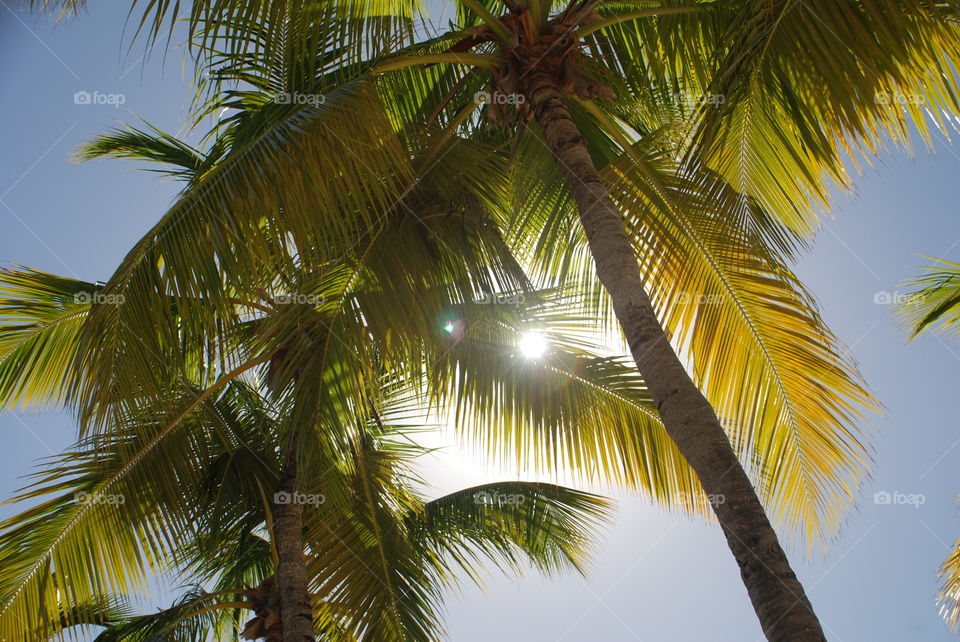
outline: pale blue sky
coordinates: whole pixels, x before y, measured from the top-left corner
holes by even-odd
[[[938,585],[935,570],[960,532],[960,512],[953,500],[960,489],[958,424],[960,347],[929,336],[908,345],[885,308],[873,302],[877,291],[893,291],[919,260],[913,253],[960,259],[960,220],[956,195],[960,158],[941,144],[935,157],[919,149],[916,161],[901,153],[887,157],[858,181],[858,196],[841,198],[814,251],[797,269],[820,300],[825,318],[853,350],[871,387],[887,408],[887,417],[874,423],[875,471],[858,508],[828,554],[806,562],[795,546],[791,556],[831,639],[843,642],[953,639],[939,619],[933,600]],[[0,0],[0,138],[4,147],[0,167],[0,260],[91,280],[106,278],[136,239],[163,213],[176,188],[119,160],[72,165],[68,158],[79,143],[122,119],[134,122],[136,113],[167,130],[177,130],[185,120],[189,91],[177,51],[141,60],[142,44],[128,52],[120,43],[127,3],[94,3],[94,11],[54,28],[49,20],[13,12]],[[669,516],[627,494],[619,499],[618,517],[588,578],[545,580],[532,573],[517,581],[492,574],[485,594],[469,586],[448,600],[449,639],[466,642],[501,641],[760,640],[760,632],[734,563],[716,526]],[[75,428],[67,416],[53,413],[0,414],[0,497],[9,497],[35,460],[68,445]],[[451,454],[430,463],[426,474],[443,491],[496,476]],[[877,491],[923,493],[926,501],[919,507],[874,504]],[[123,106],[73,104],[76,91],[124,94]],[[0,507],[0,517],[11,514],[10,507]]]

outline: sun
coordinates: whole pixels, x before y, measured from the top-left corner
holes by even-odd
[[[526,357],[530,359],[536,359],[541,357],[546,353],[548,346],[548,342],[541,334],[534,332],[528,332],[523,335],[520,341],[519,346],[521,353]]]

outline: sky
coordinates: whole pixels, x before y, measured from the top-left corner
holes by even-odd
[[[960,345],[930,334],[910,343],[882,301],[930,255],[960,262],[960,221],[956,186],[960,173],[960,149],[938,140],[933,154],[918,145],[915,158],[901,151],[886,155],[856,179],[856,194],[840,195],[812,250],[795,268],[819,300],[826,321],[852,351],[886,414],[867,425],[874,453],[874,472],[847,524],[826,553],[806,557],[800,544],[787,542],[788,553],[831,641],[955,640],[940,620],[934,600],[938,582],[935,571],[960,533],[958,396]],[[167,131],[178,131],[187,119],[190,75],[179,50],[142,57],[144,46],[123,37],[127,2],[97,3],[79,18],[60,24],[13,9],[8,0],[0,2],[0,266],[17,264],[92,281],[107,278],[130,247],[166,211],[177,188],[121,160],[74,163],[70,157],[81,142],[117,124],[142,118]],[[762,640],[762,634],[719,526],[670,515],[629,492],[615,492],[617,514],[586,577],[543,578],[534,572],[507,578],[491,569],[483,589],[466,584],[446,601],[448,638],[457,642]],[[13,495],[36,460],[55,453],[72,442],[76,428],[70,417],[54,411],[0,414],[0,499]],[[440,492],[511,476],[509,471],[493,471],[450,446],[425,465],[424,474]],[[884,503],[885,493],[915,496],[913,503]],[[0,519],[14,513],[10,507],[0,505]],[[159,606],[165,595],[152,596]]]

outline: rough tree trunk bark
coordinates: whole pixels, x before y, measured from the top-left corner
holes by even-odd
[[[615,312],[627,339],[633,357],[650,390],[667,431],[698,476],[705,493],[724,499],[712,505],[734,556],[766,637],[773,641],[825,640],[822,628],[801,585],[790,566],[753,487],[736,456],[714,410],[690,378],[670,344],[645,291],[641,273],[622,218],[589,155],[585,141],[570,115],[554,77],[544,72],[530,72],[524,90],[549,147],[565,173],[567,183],[576,202],[599,278],[611,297]]]
[[[275,499],[274,522],[274,533],[279,564],[276,574],[280,596],[281,606],[280,610],[284,642],[314,642],[316,635],[314,631],[302,531],[302,505],[296,500],[297,486],[297,467],[298,449],[296,440],[292,440],[281,474],[279,491]]]

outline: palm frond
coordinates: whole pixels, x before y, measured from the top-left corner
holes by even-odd
[[[84,320],[91,306],[100,296],[101,285],[23,268],[13,269],[0,269],[0,382],[0,407],[9,408],[61,403],[65,398],[66,387],[71,377],[71,363],[75,359]]]
[[[717,175],[702,167],[698,176],[675,162],[669,139],[651,135],[634,145],[612,119],[599,119],[596,112],[582,113],[584,131],[600,158],[606,157],[605,178],[628,223],[653,302],[678,351],[686,356],[693,376],[720,415],[736,449],[778,521],[808,545],[825,541],[838,529],[869,469],[869,456],[858,426],[862,413],[877,409],[846,349],[826,327],[812,298],[783,260],[802,242],[757,204],[745,198]],[[561,196],[559,171],[545,171],[534,163],[530,174],[518,170],[520,201],[510,238],[535,265],[540,282],[596,283],[584,235],[571,220],[568,197]],[[595,286],[586,293],[600,301],[595,313],[611,316],[610,304]]]
[[[150,614],[130,616],[107,627],[95,638],[93,642],[149,642],[159,640],[174,642],[193,642],[209,639],[212,634],[225,633],[224,628],[225,610],[249,607],[249,603],[243,600],[242,596],[234,597],[208,593],[200,589],[194,589],[184,594],[169,607]],[[217,639],[228,639],[223,636]]]
[[[98,136],[82,145],[75,156],[77,160],[84,161],[99,158],[125,158],[159,163],[170,167],[151,170],[182,180],[190,181],[196,179],[205,169],[210,167],[217,159],[216,151],[208,155],[173,136],[158,129],[147,123],[149,131],[143,130],[127,125]]]
[[[113,427],[111,433],[79,443],[76,448],[52,460],[14,501],[40,501],[0,524],[0,635],[8,640],[30,639],[34,635],[50,636],[62,628],[83,623],[91,614],[76,610],[104,595],[125,595],[144,590],[149,572],[173,565],[176,552],[195,532],[199,487],[212,447],[231,433],[221,414],[200,394],[157,399]],[[82,605],[60,617],[61,604]]]
[[[911,291],[898,305],[897,311],[903,321],[908,324],[914,337],[931,328],[935,328],[949,335],[956,336],[960,329],[960,264],[938,259],[932,259],[936,264],[925,267],[926,273],[910,280],[905,284]]]
[[[828,178],[842,186],[850,185],[843,159],[860,151],[869,159],[889,141],[906,146],[911,124],[928,139],[935,126],[945,133],[960,110],[960,94],[954,69],[960,53],[960,27],[955,6],[926,0],[882,0],[872,3],[780,0],[771,2],[758,1],[731,7],[720,41],[715,42],[716,67],[708,92],[725,97],[723,109],[703,109],[696,152],[738,190],[749,195],[800,232],[815,230],[818,211],[829,203]]]
[[[437,556],[453,558],[466,572],[474,573],[475,561],[480,553],[493,562],[517,570],[529,563],[541,570],[548,572],[570,568],[583,572],[585,563],[597,538],[597,528],[611,519],[609,501],[596,495],[552,484],[528,482],[497,482],[464,489],[425,503],[422,513],[411,515],[411,527],[416,544],[432,549]],[[435,561],[440,574],[446,574],[444,562],[439,559]]]
[[[943,582],[937,597],[937,602],[940,607],[940,613],[950,628],[956,632],[960,627],[960,541],[955,543],[955,547],[941,567],[939,574]]]
[[[120,385],[127,385],[135,397],[136,387],[153,384],[136,378],[136,371],[148,376],[181,340],[181,328],[169,315],[173,303],[181,319],[209,319],[209,310],[226,320],[234,314],[233,286],[224,275],[254,291],[265,283],[264,266],[275,266],[291,244],[301,248],[323,248],[331,259],[343,255],[378,224],[372,213],[392,206],[399,195],[399,183],[410,184],[409,163],[387,122],[376,115],[381,112],[375,96],[359,85],[345,87],[315,107],[273,105],[265,113],[253,114],[243,136],[217,165],[188,187],[165,217],[134,247],[102,290],[121,304],[95,307],[83,338],[82,363],[77,367],[91,375],[71,390],[84,418],[109,406]],[[119,375],[117,359],[121,356],[133,365],[128,378]],[[368,127],[355,128],[356,113],[364,113]],[[264,224],[264,217],[269,213],[283,213],[273,224]],[[220,333],[208,322],[200,321],[208,332]]]

